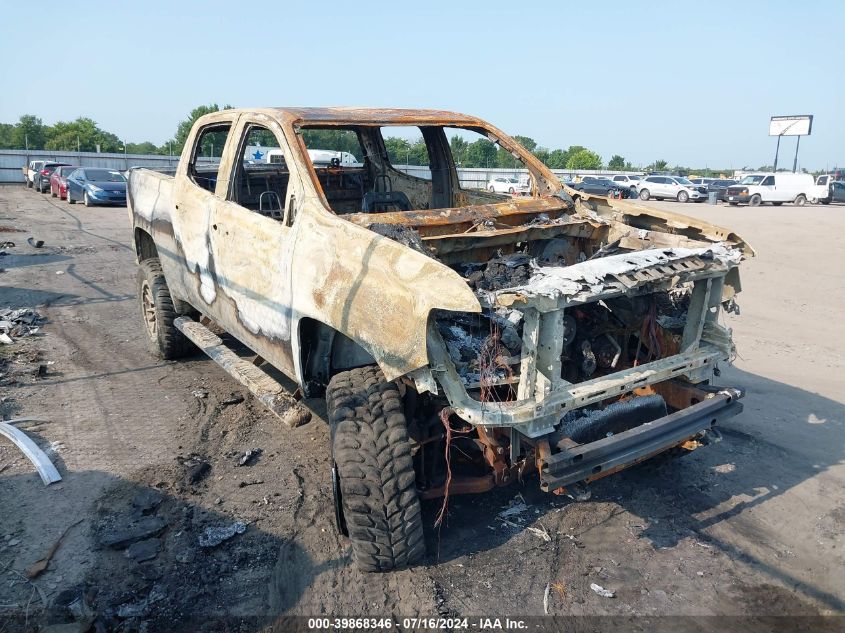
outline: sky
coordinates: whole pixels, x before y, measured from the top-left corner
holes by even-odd
[[[194,106],[215,102],[240,107],[291,106],[352,106],[437,108],[477,115],[509,133],[528,136],[549,149],[583,145],[598,152],[605,162],[618,153],[637,166],[663,159],[674,165],[728,168],[756,167],[773,162],[776,139],[767,135],[771,115],[813,114],[812,136],[801,139],[799,165],[811,170],[845,165],[845,85],[839,72],[845,55],[845,2],[613,2],[372,2],[360,1],[217,2],[172,1],[59,3],[39,10],[20,0],[0,0],[0,122],[12,123],[28,112],[49,124],[86,115],[125,141],[164,143]],[[796,138],[784,138],[778,163],[791,167]]]

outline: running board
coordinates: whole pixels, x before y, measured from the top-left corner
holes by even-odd
[[[222,340],[203,325],[187,317],[179,317],[174,320],[174,326],[178,329],[202,351],[224,369],[227,373],[244,386],[263,404],[286,425],[293,428],[303,425],[312,419],[310,411],[298,403],[279,383],[250,361],[240,357],[226,345]]]

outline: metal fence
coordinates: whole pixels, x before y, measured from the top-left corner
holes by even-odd
[[[0,183],[24,183],[23,167],[33,160],[48,160],[86,167],[96,167],[123,170],[136,166],[154,169],[174,169],[180,160],[178,156],[145,155],[110,153],[74,152],[41,150],[0,150]],[[528,173],[528,169],[482,168],[458,168],[458,175],[462,188],[471,189],[484,189],[491,179],[499,177],[519,177]],[[601,170],[551,170],[560,178],[572,178],[587,175],[613,175],[627,172]],[[428,166],[407,165],[395,165],[396,169],[417,177],[431,179],[431,174]]]
[[[147,167],[153,169],[173,169],[178,162],[178,156],[141,155],[112,153],[76,152],[39,150],[0,150],[0,183],[24,183],[24,177],[22,168],[33,160],[44,160],[67,163],[78,166],[125,170],[133,166]]]

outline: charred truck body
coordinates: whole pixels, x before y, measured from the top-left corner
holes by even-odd
[[[714,425],[741,410],[739,391],[711,384],[719,362],[730,362],[734,353],[730,330],[720,323],[721,310],[736,310],[740,261],[754,252],[737,235],[708,223],[624,201],[592,197],[562,185],[544,165],[501,131],[475,118],[436,110],[287,109],[227,110],[197,120],[174,177],[141,169],[130,175],[129,204],[140,268],[139,285],[145,328],[154,352],[169,359],[187,352],[193,340],[273,408],[277,404],[264,378],[233,368],[239,360],[221,353],[222,340],[193,320],[202,316],[295,380],[309,397],[325,393],[332,433],[337,524],[350,537],[357,562],[363,569],[382,571],[413,564],[424,552],[420,500],[484,491],[535,475],[544,491],[580,495],[588,483],[667,450],[690,450],[717,436]],[[454,154],[468,136],[512,154],[530,173],[532,195],[517,197],[461,187]],[[421,178],[399,171],[385,141],[394,126],[413,126],[426,144],[428,172]],[[338,159],[314,165],[308,150],[336,151]]]

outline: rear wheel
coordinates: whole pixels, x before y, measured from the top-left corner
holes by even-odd
[[[648,201],[650,197],[650,193],[648,189],[641,189],[638,195],[639,195],[640,200],[644,201]]]
[[[150,352],[156,356],[168,360],[179,358],[192,352],[193,348],[191,343],[183,333],[174,326],[173,322],[179,315],[176,311],[158,258],[150,258],[140,262],[137,280],[142,322],[146,333]]]
[[[336,497],[339,530],[347,529],[357,565],[364,571],[385,572],[410,566],[422,558],[425,552],[420,504],[416,489],[416,479],[401,396],[397,383],[386,381],[378,366],[368,366],[338,373],[330,381],[326,391],[327,411],[332,430],[332,451],[336,469]]]
[[[684,191],[680,191],[677,196],[677,198],[678,202],[683,203],[684,203],[688,202],[689,198],[689,194],[688,193]]]
[[[803,207],[806,203],[807,200],[805,195],[803,194],[799,194],[795,199],[794,203],[796,206]]]
[[[759,194],[755,194],[750,198],[749,203],[749,205],[753,207],[759,206],[762,202],[762,198]]]
[[[50,189],[51,197],[55,198],[57,197],[57,193],[54,192],[52,185]]]
[[[489,186],[491,187],[488,187],[488,191],[492,193],[495,193],[495,188],[493,186]]]

